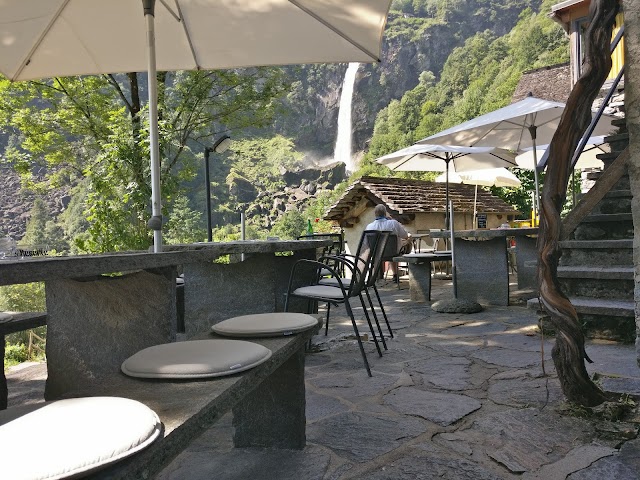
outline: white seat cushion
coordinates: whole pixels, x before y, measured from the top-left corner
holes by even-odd
[[[334,277],[331,277],[327,278],[321,278],[318,283],[322,285],[327,285],[336,287],[340,288],[339,287],[338,279]],[[350,278],[345,278],[341,277],[340,280],[341,281],[344,288],[346,289],[350,286],[351,280]]]
[[[186,379],[215,377],[233,374],[249,369],[262,363],[271,357],[272,353],[268,348],[255,343],[237,340],[196,340],[190,341],[169,343],[154,346],[141,350],[123,362],[121,368],[124,374],[134,377],[149,378]]]
[[[13,317],[12,315],[4,312],[0,312],[0,321],[4,321],[12,319]]]
[[[313,285],[311,286],[301,287],[294,290],[293,294],[308,297],[313,297],[335,299],[342,299],[343,297],[342,290],[338,287],[323,285]]]
[[[270,313],[247,315],[235,317],[225,320],[216,324],[211,327],[212,331],[220,335],[236,337],[264,337],[290,335],[309,329],[318,325],[317,319],[307,314],[289,312],[289,313],[282,312],[280,313]]]
[[[91,472],[135,453],[148,446],[161,434],[161,423],[155,412],[140,402],[124,398],[112,397],[90,397],[62,400],[43,404],[37,409],[12,408],[0,413],[0,444],[2,448],[2,462],[0,466],[0,477],[13,480],[60,479]]]

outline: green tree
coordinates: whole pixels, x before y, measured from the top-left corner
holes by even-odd
[[[141,99],[138,75],[133,73],[124,75],[60,78],[36,82],[11,83],[0,79],[0,128],[15,135],[5,154],[6,159],[22,176],[24,187],[41,190],[85,181],[87,190],[84,214],[88,224],[87,235],[76,242],[78,248],[85,251],[108,251],[128,249],[146,249],[151,243],[152,235],[145,225],[149,217],[150,177],[148,154],[148,131],[146,106]],[[159,115],[162,192],[168,206],[179,192],[181,182],[193,178],[197,164],[193,146],[202,151],[197,143],[224,129],[244,129],[270,124],[276,109],[275,99],[284,93],[286,86],[283,71],[272,68],[252,68],[241,70],[207,72],[206,71],[159,73]],[[37,183],[32,173],[33,165],[45,165],[49,173],[44,182]]]
[[[29,219],[27,223],[25,236],[20,241],[21,244],[36,245],[45,245],[47,239],[45,230],[48,221],[50,221],[51,216],[48,208],[45,202],[41,197],[37,197],[29,213]]]
[[[307,218],[300,212],[296,210],[290,210],[280,217],[271,230],[274,235],[279,237],[282,239],[294,239],[301,235],[305,234],[307,225]]]
[[[191,243],[196,242],[203,241],[207,238],[207,234],[203,224],[203,214],[190,208],[189,203],[189,199],[183,195],[178,195],[175,199],[169,220],[166,225],[165,242],[169,244]]]

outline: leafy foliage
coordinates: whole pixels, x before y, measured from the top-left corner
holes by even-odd
[[[0,129],[11,133],[15,136],[5,153],[6,158],[22,176],[24,186],[42,192],[60,185],[85,182],[84,215],[88,223],[87,234],[74,239],[76,249],[97,252],[148,248],[153,237],[146,224],[149,217],[150,179],[148,133],[146,105],[141,101],[138,74],[131,73],[126,75],[60,78],[37,82],[12,83],[0,79]],[[286,91],[286,79],[281,69],[254,68],[235,71],[159,73],[159,116],[162,192],[169,205],[180,191],[182,183],[194,177],[196,167],[195,156],[191,149],[198,142],[224,129],[241,129],[268,124],[277,110],[275,99]],[[46,166],[48,174],[45,181],[38,183],[32,173],[34,166]]]
[[[418,85],[404,94],[400,100],[395,100],[378,113],[369,150],[355,176],[374,175],[388,176],[390,172],[383,167],[375,164],[374,159],[411,144],[421,139],[469,119],[509,104],[518,81],[524,71],[568,60],[568,45],[561,28],[544,14],[525,9],[514,29],[508,34],[500,37],[490,31],[480,32],[468,39],[463,46],[454,49],[444,65],[439,81],[434,82],[435,74],[423,71]],[[530,192],[533,187],[533,172],[523,171],[517,174],[524,183],[520,189],[491,189],[525,214],[531,210]],[[393,2],[395,6],[403,11],[426,12],[436,16],[441,2],[417,0],[413,2],[405,1]],[[448,17],[456,16],[458,7],[463,8],[461,2],[448,2]],[[540,11],[547,11],[554,2],[545,0]],[[423,173],[414,173],[413,178],[425,178]]]
[[[207,236],[206,230],[204,227],[203,214],[190,208],[189,200],[185,195],[180,195],[175,198],[169,219],[165,227],[164,241],[168,244],[192,243],[206,240]]]

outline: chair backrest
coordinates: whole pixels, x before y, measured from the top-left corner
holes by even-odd
[[[344,248],[344,241],[342,233],[321,233],[317,233],[302,235],[297,237],[298,240],[321,239],[330,239],[333,243],[329,246],[323,248],[322,255],[337,255],[343,252]]]
[[[388,238],[385,245],[384,249],[382,253],[382,258],[388,260],[398,255],[398,236],[392,232],[388,232]]]
[[[381,233],[375,253],[372,256],[372,263],[366,281],[366,287],[374,286],[373,285],[379,276],[380,272],[385,260],[385,256],[389,242],[393,238],[397,238],[397,236],[392,234],[390,231],[381,231]]]
[[[365,230],[361,236],[355,256],[355,270],[354,274],[355,278],[352,279],[349,289],[349,297],[358,294],[364,287],[370,274],[377,253],[381,244],[379,239],[383,236],[383,232],[378,230]],[[387,237],[389,232],[384,232]]]

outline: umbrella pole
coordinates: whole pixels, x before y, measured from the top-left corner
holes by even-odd
[[[478,188],[478,184],[476,184],[475,187],[474,204],[473,219],[473,223],[472,228],[476,228],[477,208],[477,198]]]
[[[539,182],[537,164],[538,163],[536,145],[536,135],[537,127],[534,125],[528,127],[531,136],[533,149],[534,172],[535,190],[535,195],[536,193],[534,208],[534,225],[532,226],[537,226],[539,213],[540,213],[540,205]]]
[[[155,47],[155,21],[154,12],[155,0],[142,0],[147,28],[148,60],[149,117],[150,131],[150,159],[151,163],[152,217],[149,222],[149,226],[154,230],[154,252],[162,252],[162,206],[160,188],[159,136],[158,131],[156,54]]]
[[[454,297],[456,300],[458,295],[457,292],[457,277],[455,255],[454,232],[453,221],[450,231],[450,238],[451,246],[450,246],[452,258],[452,275],[453,291]],[[453,216],[453,204],[448,205]]]
[[[449,193],[449,162],[448,153],[445,160],[446,166],[446,195],[445,218],[445,229],[449,229],[450,225],[450,216]]]

